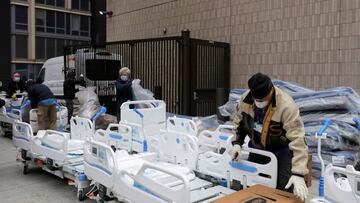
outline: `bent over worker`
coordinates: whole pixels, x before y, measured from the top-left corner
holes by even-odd
[[[56,108],[57,102],[53,94],[50,89],[46,86],[42,84],[38,84],[31,80],[26,83],[26,84],[25,88],[28,93],[29,100],[31,101],[31,106],[32,108],[36,108],[38,109],[37,113],[38,129],[41,130],[51,129],[52,130],[57,130],[56,123],[57,119],[57,115]]]
[[[250,137],[249,147],[269,151],[275,154],[278,161],[278,166],[277,189],[293,192],[297,196],[303,200],[308,196],[308,190],[305,181],[304,176],[308,174],[307,164],[308,160],[308,148],[304,139],[305,134],[303,122],[300,117],[299,110],[293,99],[286,93],[277,87],[273,85],[271,79],[265,74],[257,73],[248,80],[249,91],[245,92],[238,103],[234,120],[235,125],[234,130],[236,134],[233,141],[232,159],[236,159],[240,152],[246,136]],[[250,161],[264,164],[270,161],[268,157],[250,153],[249,158]]]

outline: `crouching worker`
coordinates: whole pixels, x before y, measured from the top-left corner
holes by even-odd
[[[299,114],[299,109],[291,97],[286,93],[277,87],[273,86],[271,79],[265,74],[257,73],[248,80],[248,84],[250,91],[245,92],[240,99],[238,104],[234,121],[235,126],[234,130],[236,134],[233,141],[232,159],[236,159],[240,152],[246,136],[250,137],[249,147],[269,151],[276,155],[278,163],[277,189],[293,192],[296,196],[303,200],[308,196],[308,189],[305,183],[304,176],[308,174],[307,164],[308,160],[308,149],[304,139],[305,133],[304,126]],[[264,164],[270,162],[269,158],[255,154],[249,154],[249,161]]]
[[[56,108],[57,102],[53,94],[50,89],[46,86],[42,84],[35,83],[35,82],[31,80],[26,83],[26,90],[28,93],[29,100],[31,101],[31,106],[32,108],[36,108],[38,109],[37,113],[38,129],[41,130],[51,129],[52,130],[56,130],[57,128],[56,124],[57,116]]]

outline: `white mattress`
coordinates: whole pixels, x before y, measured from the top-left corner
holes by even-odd
[[[125,170],[131,174],[136,175],[141,168],[143,163],[148,162],[140,158],[138,159],[134,159],[130,162],[131,158],[132,157],[125,154],[123,154],[124,156],[120,156],[118,153],[116,157],[117,165],[121,167],[116,168],[116,172],[118,175],[121,170]],[[176,186],[182,183],[180,180],[174,177],[157,170],[153,169],[147,169],[145,172],[145,176],[163,185],[170,187]],[[187,168],[181,166],[168,163],[164,162],[150,162],[154,164],[155,164],[161,168],[170,170],[177,174],[181,173],[188,177],[188,181],[192,181],[196,179],[195,175],[192,171]],[[129,183],[133,184],[133,180],[130,178],[126,178]],[[130,158],[125,161],[124,162],[124,157],[128,157]]]
[[[49,135],[43,139],[42,140],[42,145],[44,145],[53,149],[59,150],[63,149],[65,140],[63,136],[56,134],[51,134]],[[68,152],[83,149],[84,143],[84,141],[80,140],[68,140],[68,144],[67,149]]]

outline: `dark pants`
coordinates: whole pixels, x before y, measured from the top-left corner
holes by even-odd
[[[68,111],[68,123],[70,123],[70,120],[73,114],[73,106],[74,104],[72,99],[66,99],[65,102],[66,102],[66,106]]]
[[[292,158],[293,156],[291,151],[288,148],[274,152],[278,162],[278,170],[277,185],[277,189],[283,190],[284,191],[293,192],[293,186],[292,186],[288,189],[284,189],[287,184],[292,174],[291,170],[292,164]],[[261,164],[265,164],[269,162],[270,158],[268,157],[256,154],[250,153],[248,159],[249,161]]]
[[[116,110],[117,115],[116,113],[117,116],[117,121],[120,122],[121,118],[121,109],[120,108],[121,104],[119,105],[117,105]]]

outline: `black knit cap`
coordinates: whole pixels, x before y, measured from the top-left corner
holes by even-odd
[[[265,97],[269,94],[272,89],[273,85],[271,80],[270,77],[261,73],[257,73],[251,77],[248,81],[248,86],[249,88],[253,98],[257,99],[261,99]]]

